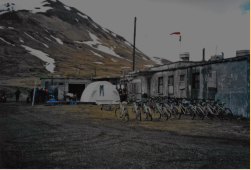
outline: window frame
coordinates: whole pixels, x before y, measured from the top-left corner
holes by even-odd
[[[198,71],[197,73],[193,73],[192,76],[192,89],[200,89],[200,74]],[[197,80],[196,78],[197,76]]]
[[[184,82],[185,80],[185,74],[184,74],[180,75],[180,82]],[[183,76],[183,80],[181,80],[181,77]]]
[[[174,75],[170,75],[172,76],[168,76],[168,94],[173,95],[174,94]],[[171,94],[169,90],[170,86],[172,86],[173,88],[172,92]],[[172,80],[172,81],[171,82],[171,80]]]
[[[164,82],[163,81],[163,77],[158,77],[158,94],[163,94],[163,88]],[[161,91],[160,93],[160,89],[161,87]],[[162,81],[161,82],[161,80],[162,80]]]

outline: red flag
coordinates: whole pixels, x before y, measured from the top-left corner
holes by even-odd
[[[171,34],[169,35],[176,34],[180,34],[180,32],[174,32]]]

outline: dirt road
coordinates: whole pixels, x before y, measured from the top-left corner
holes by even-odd
[[[179,120],[172,118],[167,121],[155,119],[151,122],[147,120],[137,121],[132,119],[131,112],[129,122],[119,120],[115,117],[114,112],[101,111],[99,106],[72,105],[68,106],[44,106],[40,105],[32,107],[23,103],[0,103],[0,168],[13,168],[17,169],[22,168],[41,168],[45,169],[50,168],[79,168],[83,169],[90,168],[159,168],[163,169],[184,168],[233,168],[237,169],[241,168],[250,169],[250,122],[238,120],[228,121],[212,120],[190,120],[183,117]]]

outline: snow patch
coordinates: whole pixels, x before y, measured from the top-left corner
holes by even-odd
[[[54,72],[55,64],[54,66],[55,60],[47,56],[49,56],[49,55],[45,53],[44,53],[41,51],[33,49],[27,46],[21,45],[23,47],[28,51],[29,51],[30,54],[39,58],[43,61],[45,61],[47,63],[45,67],[46,67],[46,69],[52,73]]]
[[[0,36],[0,40],[1,40],[10,45],[15,46],[15,45],[8,42],[2,38]]]
[[[99,57],[104,58],[104,57],[99,54],[92,51],[91,51],[93,54]]]
[[[161,59],[160,58],[152,57],[152,60],[157,64],[162,65]]]
[[[99,51],[102,51],[108,54],[115,56],[115,57],[123,59],[122,57],[118,55],[113,51],[115,49],[111,48],[111,49],[105,46],[101,45],[99,45],[98,48]]]
[[[79,22],[78,19],[75,18],[76,21]]]
[[[104,31],[110,34],[109,30],[105,28],[102,28]]]
[[[77,13],[77,14],[86,19],[87,19],[89,18],[85,15],[83,15],[79,13]]]
[[[80,69],[73,67],[71,67],[75,70],[80,70]]]
[[[100,64],[104,65],[103,62],[95,62],[93,63]]]
[[[95,24],[91,24],[96,28],[99,29]]]
[[[48,30],[44,29],[47,33],[49,33]]]
[[[46,40],[51,41],[49,38],[45,37],[45,39],[48,39]]]
[[[144,57],[141,57],[145,60],[148,60]]]
[[[15,29],[12,27],[7,27],[10,29]]]
[[[46,47],[49,48],[48,45],[45,44],[35,39],[31,36],[25,32],[24,32],[27,36],[36,41],[42,44]]]
[[[10,12],[8,11],[2,11],[1,13],[0,11],[0,15],[4,14],[5,13]]]
[[[24,42],[20,37],[19,40],[21,43],[25,43]]]
[[[69,7],[64,5],[65,8],[70,11],[72,9]]]
[[[0,29],[4,29],[4,27],[2,26],[0,26]]]
[[[59,44],[63,45],[63,43],[60,39],[55,37],[51,35],[50,36],[56,40]]]
[[[132,46],[129,42],[125,41],[124,43],[128,45],[129,47],[133,47]]]
[[[152,65],[143,65],[147,67],[149,68],[154,66]]]
[[[132,62],[134,61],[127,59],[126,59],[125,60]]]
[[[114,62],[118,62],[118,61],[112,58],[111,60]]]
[[[108,54],[112,55],[119,58],[123,59],[123,58],[116,54],[113,50],[114,50],[113,48],[109,48],[101,44],[98,40],[99,40],[98,37],[97,37],[93,34],[88,31],[89,34],[93,40],[94,41],[79,42],[81,41],[75,41],[73,42],[79,43],[86,44],[92,47],[93,49],[92,45],[98,45],[97,50],[101,51]]]

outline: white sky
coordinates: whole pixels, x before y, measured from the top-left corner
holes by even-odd
[[[122,36],[131,43],[133,43],[134,23],[134,17],[137,17],[137,24],[136,47],[150,57],[159,57],[178,62],[179,58],[180,48],[179,35],[169,35],[173,32],[181,32],[182,39],[181,46],[181,52],[190,52],[190,60],[197,61],[202,60],[202,49],[205,48],[206,60],[216,53],[216,45],[218,55],[224,52],[226,58],[232,57],[236,56],[236,50],[250,50],[250,11],[243,12],[241,6],[250,0],[59,0],[69,7],[74,7],[90,17],[101,26],[110,30]],[[34,6],[41,0],[0,0],[0,5],[7,2],[15,2],[16,4]]]
[[[217,0],[219,1],[210,0],[126,0],[59,0],[66,5],[74,7],[89,16],[100,25],[122,36],[133,44],[134,22],[134,17],[137,17],[137,25],[136,46],[144,53],[150,57],[157,56],[173,61],[178,61],[180,49],[179,35],[169,35],[173,32],[181,32],[182,39],[181,46],[181,52],[190,52],[190,60],[198,61],[202,59],[202,49],[205,48],[205,53],[206,59],[215,54],[217,44],[217,54],[224,52],[226,58],[232,57],[236,56],[236,50],[250,49],[250,12],[248,11],[244,14],[240,7],[244,3],[248,0]]]

